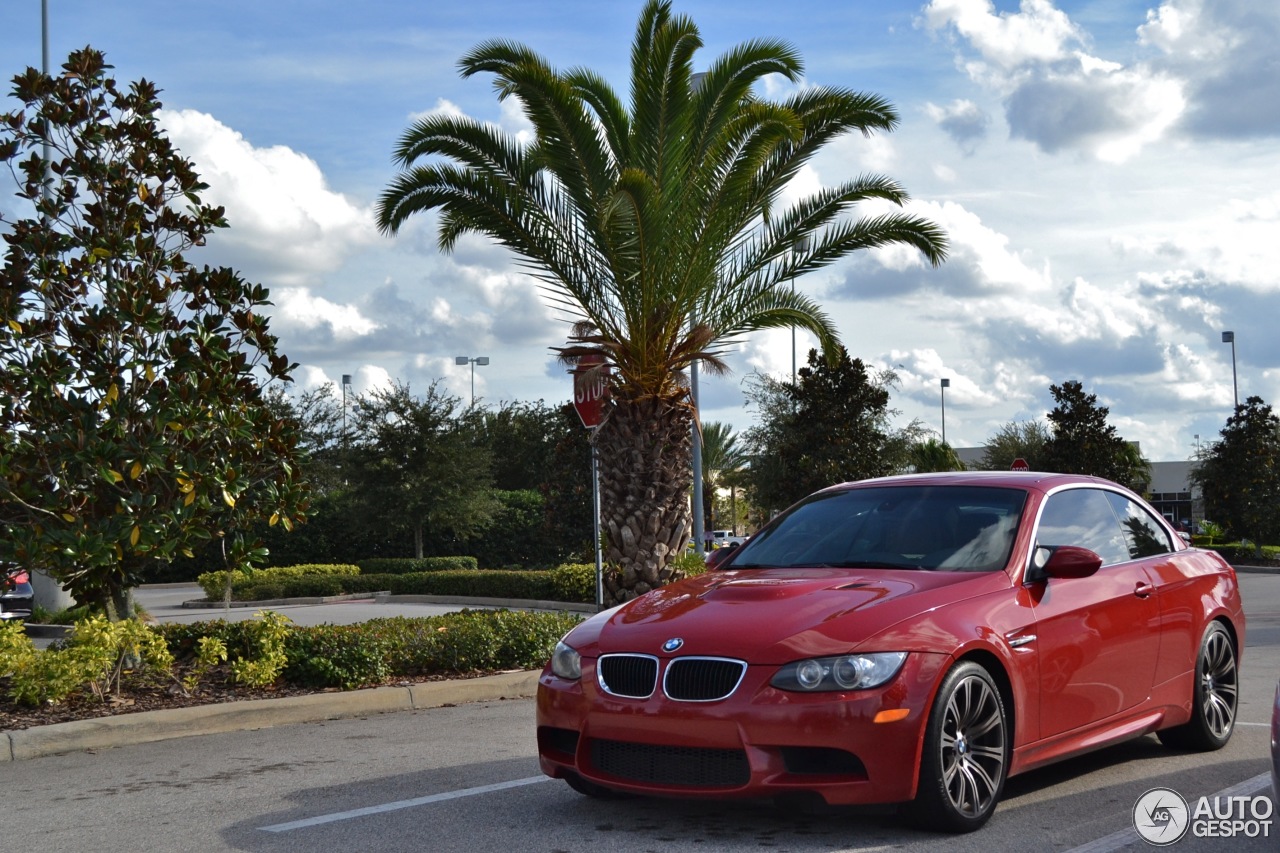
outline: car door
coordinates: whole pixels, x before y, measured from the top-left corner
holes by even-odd
[[[1102,566],[1092,577],[1042,579],[1028,578],[1035,616],[1041,692],[1041,737],[1050,737],[1119,714],[1143,702],[1150,694],[1159,649],[1158,630],[1159,612],[1153,582],[1142,561],[1133,559],[1130,541],[1109,499],[1110,491],[1097,488],[1069,488],[1049,495],[1037,525],[1036,546],[1076,545],[1090,549],[1102,556]]]

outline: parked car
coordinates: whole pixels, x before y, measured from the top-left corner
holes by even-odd
[[[1237,706],[1238,658],[1246,630],[1235,571],[1215,553],[1189,547],[1138,495],[1104,479],[1047,473],[966,472],[885,478],[827,488],[792,507],[702,575],[664,587],[591,618],[565,635],[539,680],[536,735],[542,771],[591,796],[622,792],[691,798],[777,797],[783,802],[816,797],[833,804],[905,802],[918,822],[946,831],[974,831],[990,819],[1009,776],[1153,732],[1169,745],[1206,751],[1223,747],[1232,734]]]
[[[15,566],[0,566],[0,620],[30,618],[33,608],[34,596],[29,574],[26,570]]]
[[[746,537],[736,536],[733,530],[716,530],[712,532],[712,543],[713,547],[723,547],[729,545],[741,545],[746,541]]]

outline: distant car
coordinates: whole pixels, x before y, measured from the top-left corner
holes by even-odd
[[[732,530],[716,530],[712,532],[712,542],[713,546],[720,547],[727,545],[741,545],[746,541],[746,537],[736,536]]]
[[[592,797],[622,792],[684,798],[777,798],[782,802],[819,798],[831,804],[908,802],[917,822],[948,831],[975,831],[991,817],[1009,776],[1155,731],[1167,745],[1212,751],[1226,745],[1234,728],[1245,623],[1235,571],[1218,554],[1190,547],[1135,493],[1098,478],[1042,473],[964,472],[886,478],[831,487],[792,507],[700,576],[668,585],[583,622],[563,638],[540,678],[536,714],[538,751],[543,772]]]
[[[29,574],[24,568],[0,566],[0,620],[28,618],[32,615],[34,596]]]

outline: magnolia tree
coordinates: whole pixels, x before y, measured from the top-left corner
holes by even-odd
[[[268,293],[227,268],[194,267],[183,255],[225,224],[222,209],[203,204],[198,194],[208,188],[157,127],[157,88],[145,80],[118,89],[100,52],[87,48],[72,53],[57,78],[30,69],[13,79],[17,109],[0,117],[0,162],[7,164],[30,216],[0,219],[6,246],[0,288],[0,559],[46,570],[78,599],[120,618],[129,615],[129,593],[146,567],[217,539],[229,567],[246,567],[265,555],[246,533],[258,519],[290,527],[305,511],[305,489],[296,476],[297,427],[266,404],[264,387],[289,380],[290,365],[262,315]]]

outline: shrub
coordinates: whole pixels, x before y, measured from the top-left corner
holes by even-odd
[[[375,630],[369,630],[363,624],[350,625],[326,625],[296,628],[287,638],[285,648],[289,662],[284,671],[285,680],[313,687],[339,687],[346,690],[379,684],[386,680],[390,672],[387,661],[387,644]]]
[[[594,564],[575,563],[558,566],[551,570],[550,575],[553,599],[558,601],[591,603],[596,601],[596,573]]]
[[[453,556],[449,557],[404,558],[373,558],[359,561],[358,565],[363,574],[402,574],[459,570],[478,570],[478,563],[475,557],[467,556]]]
[[[243,598],[239,588],[281,582],[285,580],[304,577],[357,576],[361,571],[358,566],[350,564],[304,564],[300,565],[260,569],[249,572],[237,570],[232,570],[233,600],[263,600]],[[223,599],[227,571],[215,571],[202,574],[197,578],[197,583],[201,586],[209,600],[214,601]],[[338,594],[336,593],[313,593],[312,595]]]

